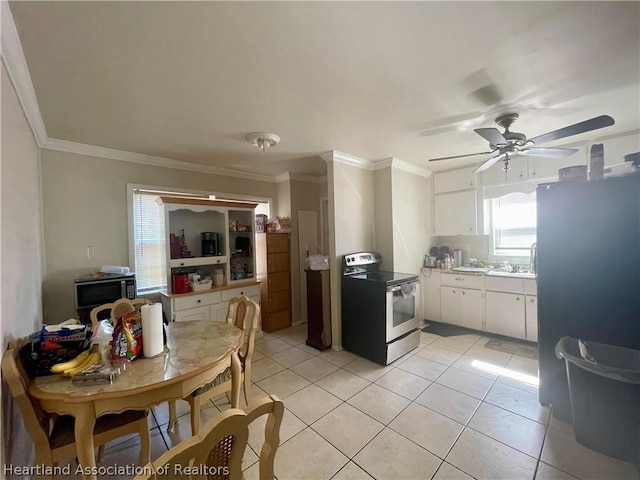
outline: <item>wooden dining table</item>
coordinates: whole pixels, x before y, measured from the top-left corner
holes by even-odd
[[[93,431],[97,417],[111,413],[120,413],[126,410],[142,410],[166,401],[181,399],[213,380],[231,365],[232,377],[231,406],[238,407],[241,368],[237,353],[242,343],[242,331],[231,324],[212,321],[185,321],[171,323],[166,327],[167,343],[163,353],[151,358],[137,358],[130,362],[111,384],[84,386],[72,384],[71,379],[56,375],[35,378],[29,388],[29,393],[39,401],[44,411],[75,416],[75,436],[78,461],[86,473],[85,478],[96,478],[96,470]]]

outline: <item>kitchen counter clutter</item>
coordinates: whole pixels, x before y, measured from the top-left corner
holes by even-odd
[[[425,319],[463,326],[477,330],[537,342],[537,286],[534,273],[524,272],[503,272],[495,270],[479,271],[441,270],[425,268],[421,277],[423,294],[423,311]]]

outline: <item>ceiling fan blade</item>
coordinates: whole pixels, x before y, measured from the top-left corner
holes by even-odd
[[[504,136],[495,128],[481,128],[477,129],[474,129],[474,132],[481,136],[485,139],[492,145],[500,146],[503,145],[507,145],[508,143]]]
[[[560,159],[565,158],[579,151],[578,149],[568,148],[554,148],[534,147],[521,149],[519,153],[531,156],[547,158]]]
[[[603,115],[585,121],[550,132],[530,139],[533,143],[538,144],[544,143],[590,131],[613,125],[615,122],[613,118],[607,115]]]
[[[494,152],[495,150],[494,151],[484,152],[480,152],[476,153],[468,154],[453,156],[443,157],[430,159],[427,161],[437,161],[453,159],[466,157],[479,155],[490,154]]]
[[[482,172],[486,170],[492,166],[497,162],[500,160],[504,159],[504,158],[506,154],[499,154],[487,160],[479,166],[472,172],[474,173],[478,173]]]

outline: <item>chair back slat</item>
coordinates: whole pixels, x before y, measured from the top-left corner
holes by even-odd
[[[242,364],[249,361],[253,351],[260,313],[260,306],[254,301],[244,295],[242,296],[233,298],[229,300],[227,315],[227,322],[230,323],[243,330],[242,346],[239,352]]]
[[[284,405],[275,395],[262,399],[243,409],[230,409],[216,416],[205,425],[199,434],[183,441],[169,450],[145,469],[145,474],[137,476],[135,480],[162,478],[158,474],[146,472],[176,472],[181,470],[175,466],[207,467],[203,478],[213,480],[242,478],[242,458],[248,442],[250,423],[262,415],[268,415],[265,430],[265,441],[260,456],[260,480],[274,479],[273,464],[279,443],[279,432],[284,412]],[[202,478],[196,475],[190,478]]]

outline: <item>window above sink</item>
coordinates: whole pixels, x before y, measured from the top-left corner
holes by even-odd
[[[514,192],[495,198],[485,200],[490,239],[490,253],[488,258],[492,261],[499,262],[507,260],[514,263],[529,263],[531,246],[536,240],[536,192],[529,193]]]

